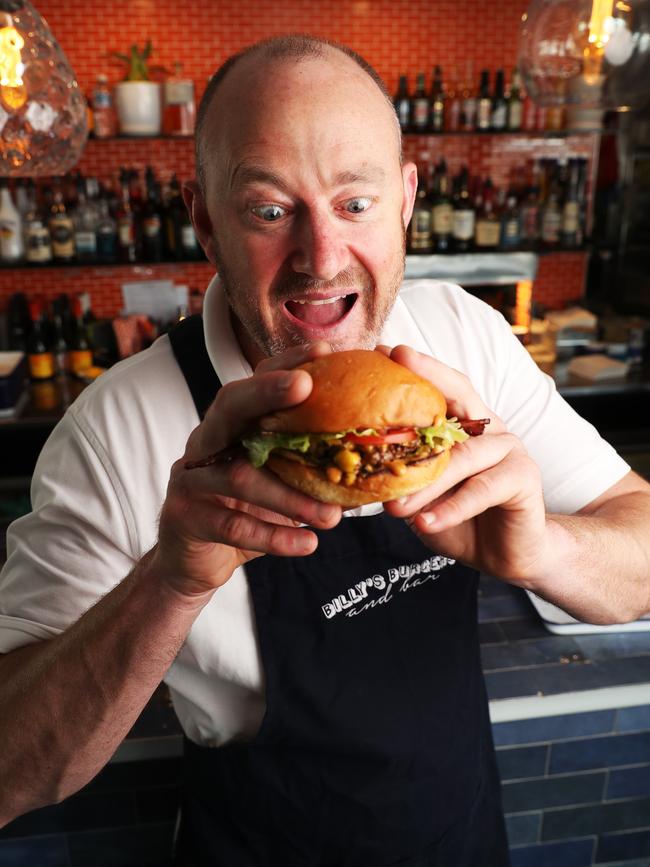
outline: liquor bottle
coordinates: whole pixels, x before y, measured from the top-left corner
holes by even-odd
[[[473,65],[471,60],[468,60],[466,66],[466,73],[462,89],[461,118],[460,128],[464,131],[474,131],[477,126],[477,101],[473,86]]]
[[[428,131],[429,127],[429,99],[426,94],[425,89],[425,77],[424,73],[419,73],[416,78],[416,88],[411,103],[411,109],[410,126],[411,132],[418,133],[424,133]]]
[[[161,262],[164,256],[164,232],[159,190],[152,167],[148,165],[145,175],[146,197],[142,212],[142,257],[145,262]]]
[[[534,173],[530,184],[527,188],[526,195],[521,207],[521,236],[522,246],[528,249],[536,249],[539,241],[540,223],[540,210],[539,206],[540,196],[540,190],[537,178],[538,176]],[[535,166],[539,165],[535,162]]]
[[[18,178],[15,184],[14,190],[15,200],[15,205],[20,215],[23,227],[24,229],[25,219],[30,207],[30,192],[34,187],[34,183],[31,178],[26,182],[23,178]]]
[[[111,217],[109,209],[109,204],[107,199],[101,198],[98,204],[97,241],[97,257],[99,262],[106,263],[111,263],[116,262],[118,257],[117,250],[117,225],[115,220]]]
[[[559,186],[557,176],[557,167],[553,168],[549,165],[546,185],[547,193],[544,200],[541,213],[541,244],[547,248],[555,248],[559,246],[562,221],[562,214],[559,201]]]
[[[54,261],[67,263],[73,261],[75,256],[74,227],[72,219],[67,211],[63,196],[63,192],[59,183],[54,190],[48,225],[51,239],[52,251]]]
[[[564,129],[566,116],[564,106],[551,106],[546,109],[546,115],[544,129],[552,131],[559,131]]]
[[[509,251],[515,250],[521,247],[521,214],[516,194],[509,189],[506,199],[505,207],[501,216],[501,221],[500,244],[502,250]]]
[[[394,102],[395,110],[397,114],[401,131],[405,133],[409,131],[410,118],[411,112],[411,103],[408,85],[408,79],[406,75],[399,75],[399,81],[398,88],[394,98]]]
[[[83,309],[80,298],[78,296],[73,299],[72,311],[74,319],[68,357],[69,361],[69,371],[74,374],[79,374],[93,365],[93,353],[91,344],[87,333],[87,329],[83,317]]]
[[[196,112],[194,86],[193,80],[182,76],[182,64],[176,61],[174,76],[166,80],[163,87],[163,113],[162,128],[165,135],[182,136],[190,136],[194,134]]]
[[[129,169],[127,173],[129,188],[129,199],[134,218],[134,223],[136,250],[136,255],[139,260],[142,246],[142,213],[144,201],[139,172],[137,169]]]
[[[7,179],[3,177],[0,181],[0,259],[5,262],[17,262],[23,258],[24,252],[23,226],[21,216],[12,199]]]
[[[52,351],[54,359],[56,373],[60,376],[64,375],[68,372],[70,362],[69,349],[65,334],[62,314],[56,306],[53,310],[53,330]]]
[[[495,208],[495,191],[491,180],[488,176],[483,186],[482,193],[482,203],[476,218],[475,231],[475,248],[477,252],[484,252],[497,250],[500,240],[500,220]]]
[[[473,245],[475,229],[475,212],[469,190],[469,178],[467,166],[463,166],[457,179],[457,190],[454,200],[454,206],[452,220],[453,247],[455,252],[466,252],[472,249]]]
[[[436,65],[433,72],[432,80],[430,106],[430,127],[433,133],[440,133],[444,132],[446,120],[446,98],[443,84],[441,67]]]
[[[504,70],[498,69],[496,73],[494,92],[492,100],[490,128],[498,132],[505,131],[507,124],[507,104],[504,91]]]
[[[449,181],[446,162],[442,158],[436,169],[434,177],[435,181],[432,199],[433,249],[437,253],[446,253],[451,251],[453,224],[453,207],[449,192]]]
[[[84,181],[79,178],[78,187],[78,203],[77,208],[73,215],[74,231],[74,242],[78,261],[87,263],[97,261],[97,216],[94,206],[88,202]]]
[[[458,132],[461,128],[462,105],[463,101],[456,68],[454,68],[454,76],[449,85],[446,98],[447,107],[444,113],[444,121],[445,129],[451,132]]]
[[[116,135],[116,115],[113,104],[111,92],[108,83],[108,77],[104,74],[98,75],[92,97],[93,123],[95,137],[101,139],[112,137]]]
[[[490,95],[489,82],[489,71],[484,69],[481,73],[478,98],[476,128],[480,131],[487,131],[491,129],[492,115],[492,100]]]
[[[30,205],[30,209],[27,213],[25,227],[25,259],[31,264],[47,264],[52,261],[53,256],[50,232],[34,196]]]
[[[136,231],[135,218],[130,199],[129,179],[127,171],[122,169],[120,173],[120,185],[121,195],[117,215],[117,244],[118,260],[127,263],[137,262]]]
[[[419,182],[412,216],[408,229],[408,248],[410,252],[418,254],[430,253],[432,249],[432,236],[433,232],[431,202],[427,189],[426,176],[426,164],[421,164],[418,169]]]
[[[568,179],[562,208],[561,235],[561,245],[569,249],[579,247],[581,238],[580,225],[580,216],[581,205],[579,197],[580,191],[580,162],[576,159],[569,160]]]
[[[27,341],[31,326],[31,322],[29,306],[25,293],[19,292],[12,294],[9,300],[7,308],[7,328],[8,350],[27,352]]]
[[[513,71],[512,79],[507,101],[507,129],[510,131],[518,131],[522,128],[523,114],[523,104],[521,94],[520,74],[516,67]]]
[[[35,299],[30,302],[31,329],[27,339],[27,354],[29,371],[31,379],[36,381],[50,379],[54,377],[56,371],[54,357],[48,338],[46,317],[40,302]]]
[[[528,93],[524,93],[523,100],[523,109],[522,126],[525,131],[534,131],[538,129],[538,108],[537,106]]]
[[[198,242],[189,213],[180,194],[177,199],[177,215],[175,222],[177,229],[177,242],[179,253],[179,258],[187,260],[198,260],[202,258],[202,250]]]

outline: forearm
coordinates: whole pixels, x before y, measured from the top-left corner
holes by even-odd
[[[106,764],[172,663],[209,594],[189,601],[172,592],[158,577],[152,552],[144,557],[130,575],[59,637],[29,649],[29,662],[15,666],[11,653],[0,660],[0,780],[0,826],[28,810],[58,801],[81,788]]]
[[[582,621],[599,624],[618,623],[634,620],[650,611],[650,494],[639,492],[612,499],[589,515],[548,516],[548,556],[539,576],[527,586],[534,592]]]

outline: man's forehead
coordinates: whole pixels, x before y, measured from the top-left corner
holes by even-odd
[[[254,53],[241,59],[228,74],[214,96],[206,131],[209,148],[217,159],[228,159],[234,147],[239,150],[243,141],[256,141],[259,133],[266,138],[275,127],[279,149],[283,145],[292,123],[302,124],[308,116],[335,131],[343,117],[359,125],[384,125],[397,130],[392,108],[375,82],[355,61],[336,49],[324,45],[322,56],[276,58]]]

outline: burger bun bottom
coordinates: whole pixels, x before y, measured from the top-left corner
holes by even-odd
[[[359,479],[352,485],[347,486],[329,481],[324,470],[273,454],[269,456],[266,466],[290,486],[324,503],[341,505],[345,510],[367,504],[392,500],[417,492],[437,479],[448,465],[450,458],[450,449],[407,467],[406,472],[399,477],[388,470]]]

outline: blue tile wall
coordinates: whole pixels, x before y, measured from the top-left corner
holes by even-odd
[[[69,867],[67,843],[64,837],[47,837],[40,837],[5,840],[0,840],[0,864],[4,867],[55,867]]]
[[[623,860],[627,863],[628,859],[637,859],[645,857],[645,864],[650,863],[650,830],[645,830],[640,832],[603,834],[599,840],[596,855],[596,863],[606,863],[615,860]]]
[[[511,852],[511,867],[591,867],[593,860],[594,843],[591,839],[559,843],[519,847],[512,847]]]
[[[494,742],[496,746],[532,743],[586,736],[612,732],[616,715],[616,710],[606,710],[563,716],[544,717],[494,724],[493,729]]]
[[[539,840],[540,834],[542,814],[540,810],[533,813],[524,813],[506,816],[506,827],[509,843],[511,847],[518,845],[535,843]]]
[[[512,813],[602,801],[606,778],[605,772],[574,775],[567,775],[556,777],[547,777],[519,782],[504,782],[502,786],[503,805],[506,813]]]
[[[650,731],[631,734],[620,734],[555,743],[551,746],[549,773],[562,773],[599,768],[650,763]]]
[[[609,778],[605,795],[606,799],[626,798],[638,796],[650,796],[650,764],[641,766],[621,769],[614,769],[610,771]]]

